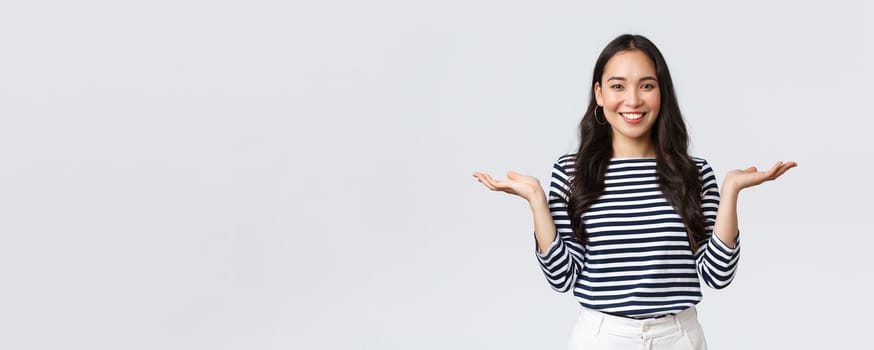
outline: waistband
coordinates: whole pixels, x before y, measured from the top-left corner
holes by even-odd
[[[655,318],[637,319],[620,316],[612,315],[586,308],[580,308],[579,321],[595,328],[595,332],[606,332],[617,335],[637,337],[641,336],[650,337],[656,337],[669,335],[683,329],[689,329],[698,326],[697,312],[694,306],[693,306],[677,314],[669,314],[662,317]]]
[[[608,312],[602,311],[598,311],[607,315],[624,318],[631,319],[641,320],[644,319],[656,319],[666,317],[670,315],[671,314],[665,314],[649,317],[640,317],[640,318],[622,315],[620,314],[616,314]]]

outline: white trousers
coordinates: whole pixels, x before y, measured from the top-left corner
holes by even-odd
[[[704,337],[703,330],[697,319],[697,312],[693,306],[679,313],[655,319],[633,319],[610,315],[586,308],[581,308],[577,322],[572,332],[569,346],[569,350],[615,350],[619,349],[666,350],[706,350],[707,346]]]

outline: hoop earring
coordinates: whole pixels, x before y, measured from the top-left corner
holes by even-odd
[[[601,107],[603,111],[603,107],[596,105],[595,109],[594,110],[594,117],[596,121],[599,125],[607,125],[606,118],[604,115],[604,120],[602,121],[597,118],[597,115],[598,107]]]

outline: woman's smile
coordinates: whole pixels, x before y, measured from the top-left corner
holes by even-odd
[[[643,121],[643,117],[647,114],[644,112],[619,112],[620,116],[627,122],[631,124],[637,124]]]

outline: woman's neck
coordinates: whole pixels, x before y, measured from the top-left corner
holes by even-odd
[[[615,139],[612,146],[613,153],[611,157],[618,158],[656,158],[656,153],[654,145],[650,141],[640,142],[615,142]]]

